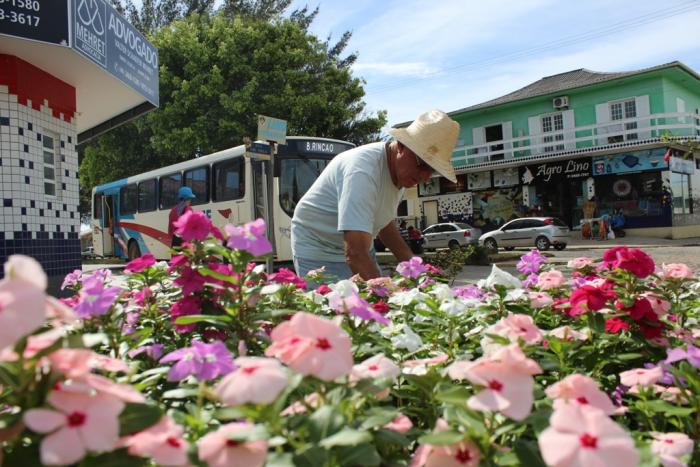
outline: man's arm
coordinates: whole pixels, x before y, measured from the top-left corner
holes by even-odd
[[[344,249],[346,262],[354,274],[359,274],[365,280],[375,278],[380,276],[380,272],[378,271],[375,263],[371,258],[369,254],[370,245],[372,241],[372,237],[369,233],[361,231],[344,231]]]
[[[399,230],[394,221],[392,221],[381,229],[378,236],[384,245],[390,249],[390,250],[399,261],[407,261],[414,255],[401,235]]]

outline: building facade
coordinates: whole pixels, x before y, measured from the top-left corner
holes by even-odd
[[[425,224],[455,220],[473,223],[488,231],[513,218],[529,215],[557,216],[576,229],[584,219],[622,213],[625,219],[625,229],[635,229],[637,234],[679,238],[700,235],[700,191],[694,195],[693,186],[700,187],[700,165],[692,151],[700,135],[700,76],[679,61],[633,72],[600,73],[582,69],[547,77],[503,97],[449,113],[461,126],[460,138],[452,160],[459,178],[456,184],[437,178],[418,187],[418,207]]]

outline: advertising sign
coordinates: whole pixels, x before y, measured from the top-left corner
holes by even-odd
[[[687,174],[694,174],[695,170],[695,164],[694,160],[688,160],[678,157],[671,157],[669,163],[670,168],[672,172]]]
[[[518,170],[515,166],[511,168],[501,169],[493,171],[493,177],[494,187],[503,187],[508,186],[517,185],[519,180],[518,174]]]
[[[467,174],[467,186],[468,190],[476,190],[483,189],[491,187],[491,172],[480,172],[478,173],[471,173]]]
[[[596,176],[601,175],[625,173],[664,169],[668,168],[668,164],[664,160],[664,156],[666,149],[664,147],[647,150],[636,151],[613,155],[602,156],[593,158],[593,168],[592,173]]]
[[[565,161],[549,162],[524,167],[521,171],[521,180],[523,184],[530,184],[534,182],[549,182],[554,178],[563,177],[571,179],[587,177],[591,175],[591,159],[573,159]]]
[[[286,141],[287,121],[270,117],[259,115],[258,118],[258,129],[257,140],[273,141],[283,145]]]
[[[68,7],[68,0],[0,0],[0,34],[12,36],[65,46],[69,46]]]
[[[154,105],[158,105],[159,100],[158,77],[158,50],[148,41],[104,0],[72,0],[72,48],[103,68],[131,87]]]

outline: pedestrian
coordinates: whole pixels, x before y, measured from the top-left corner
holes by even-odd
[[[424,241],[423,237],[422,232],[413,226],[409,226],[408,229],[409,244],[411,249],[414,254],[423,254],[423,246]]]
[[[398,261],[406,261],[414,255],[403,239],[394,220],[398,205],[406,189],[428,181],[436,172],[456,184],[456,178],[450,158],[455,147],[460,127],[442,111],[434,110],[422,114],[406,128],[392,129],[388,132],[395,138],[388,142],[370,143],[341,153],[333,159],[298,203],[292,220],[291,241],[295,268],[298,276],[304,276],[311,270],[325,266],[325,271],[343,280],[358,273],[365,280],[381,276],[375,259],[371,241],[377,235]]]
[[[184,214],[192,210],[191,206],[192,200],[196,198],[190,187],[183,186],[178,189],[178,203],[170,211],[169,216],[168,233],[171,239],[171,248],[181,247],[182,243],[182,239],[175,234],[175,222]]]
[[[405,220],[402,220],[399,225],[399,231],[401,236],[404,240],[404,241],[408,243],[409,241],[409,234],[407,229],[406,222]]]

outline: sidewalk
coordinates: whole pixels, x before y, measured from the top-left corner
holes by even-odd
[[[577,249],[608,249],[615,246],[624,246],[642,248],[649,248],[669,246],[700,246],[700,237],[689,238],[685,239],[671,239],[651,237],[633,236],[627,236],[610,240],[588,240],[578,238],[575,232],[569,244],[568,243],[566,249],[576,250]]]

